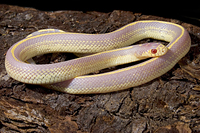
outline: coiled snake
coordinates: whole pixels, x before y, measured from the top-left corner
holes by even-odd
[[[103,93],[121,90],[140,85],[150,81],[162,75],[171,69],[190,49],[191,41],[189,34],[182,26],[168,22],[149,20],[151,21],[139,21],[131,23],[115,31],[104,34],[92,34],[72,33],[54,29],[42,30],[35,32],[24,39],[18,42],[11,47],[6,54],[5,65],[8,74],[15,79],[22,82],[32,84],[40,84],[48,88],[54,89],[59,91],[77,94]],[[97,53],[97,54],[59,63],[38,65],[30,64],[24,62],[28,59],[39,54],[51,53],[54,52],[90,53]],[[108,67],[115,65],[131,62],[131,61],[146,58],[140,55],[147,56],[145,54],[151,54],[153,58],[133,66],[117,70],[111,72],[94,75],[85,75],[85,74]],[[152,38],[169,42],[169,44],[165,47],[162,45],[157,43],[153,44],[143,44],[143,45],[124,47],[145,38]],[[143,53],[139,49],[144,48]],[[164,52],[160,55],[156,55],[161,52]]]

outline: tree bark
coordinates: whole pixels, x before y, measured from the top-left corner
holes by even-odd
[[[178,20],[143,14],[117,10],[107,13],[98,12],[62,11],[49,12],[41,11],[31,8],[25,8],[16,6],[0,5],[0,61],[0,132],[33,132],[62,133],[71,132],[84,133],[88,132],[101,133],[115,132],[130,133],[171,132],[200,132],[200,97],[199,93],[200,89],[200,37],[200,28],[196,26]],[[179,24],[186,28],[190,34],[192,42],[192,46],[189,52],[184,58],[180,60],[174,68],[162,76],[154,80],[140,86],[132,88],[122,91],[104,94],[82,95],[74,95],[55,91],[44,88],[38,85],[30,85],[19,82],[9,77],[6,72],[4,64],[6,51],[15,43],[33,32],[41,29],[52,28],[59,29],[70,32],[86,33],[97,34],[111,32],[131,22],[141,20],[158,20],[167,21]],[[38,63],[53,63],[71,59],[76,56],[68,53],[58,53],[56,54],[47,54],[33,59]],[[143,39],[137,43],[143,43],[151,41],[160,41],[151,39]],[[117,69],[117,67],[113,67],[115,68],[102,70],[96,73],[100,73]]]

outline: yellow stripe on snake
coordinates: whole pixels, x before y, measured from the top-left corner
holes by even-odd
[[[31,34],[24,39],[18,42],[11,47],[6,54],[5,65],[8,74],[13,78],[19,81],[30,84],[39,84],[48,88],[64,92],[76,94],[105,93],[121,90],[140,85],[148,82],[164,74],[168,71],[189,51],[191,43],[190,37],[187,31],[181,26],[173,23],[168,22],[149,20],[151,21],[139,21],[131,23],[113,32],[102,34],[93,34],[73,33],[61,31],[62,30],[52,29],[40,30]],[[53,64],[46,64],[38,65],[26,63],[25,61],[37,55],[48,53],[53,53],[56,52],[88,53],[96,53],[96,54],[72,60]],[[150,57],[152,58],[136,65],[110,72],[94,75],[84,75],[92,72],[109,67],[143,59]],[[128,46],[144,38],[151,38],[165,41],[170,43],[166,47],[159,43],[151,43]]]

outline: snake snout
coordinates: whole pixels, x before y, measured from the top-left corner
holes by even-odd
[[[157,51],[156,56],[162,56],[166,54],[168,50],[168,49],[165,45],[161,44],[159,44],[157,48],[156,47]]]

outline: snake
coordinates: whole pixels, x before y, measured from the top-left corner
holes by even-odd
[[[67,32],[57,29],[45,29],[34,32],[10,47],[6,54],[5,61],[5,67],[8,75],[18,81],[29,84],[38,84],[50,89],[55,89],[53,90],[74,94],[90,94],[105,93],[119,91],[144,84],[163,75],[175,66],[178,61],[188,53],[191,45],[191,39],[189,34],[185,28],[180,25],[170,22],[154,20],[142,20],[140,21],[136,21],[126,25],[112,32],[101,34],[92,34]],[[27,60],[37,55],[48,53],[53,53],[55,52],[65,52],[90,54],[87,56],[57,63],[49,64],[32,64],[27,62]],[[128,63],[132,61],[144,59],[145,58],[149,58],[134,65],[108,72],[97,74],[87,74],[93,72],[115,65],[119,65],[124,63]],[[165,46],[160,43],[149,43],[134,45],[130,45],[146,38],[150,38],[167,42],[169,43]]]

